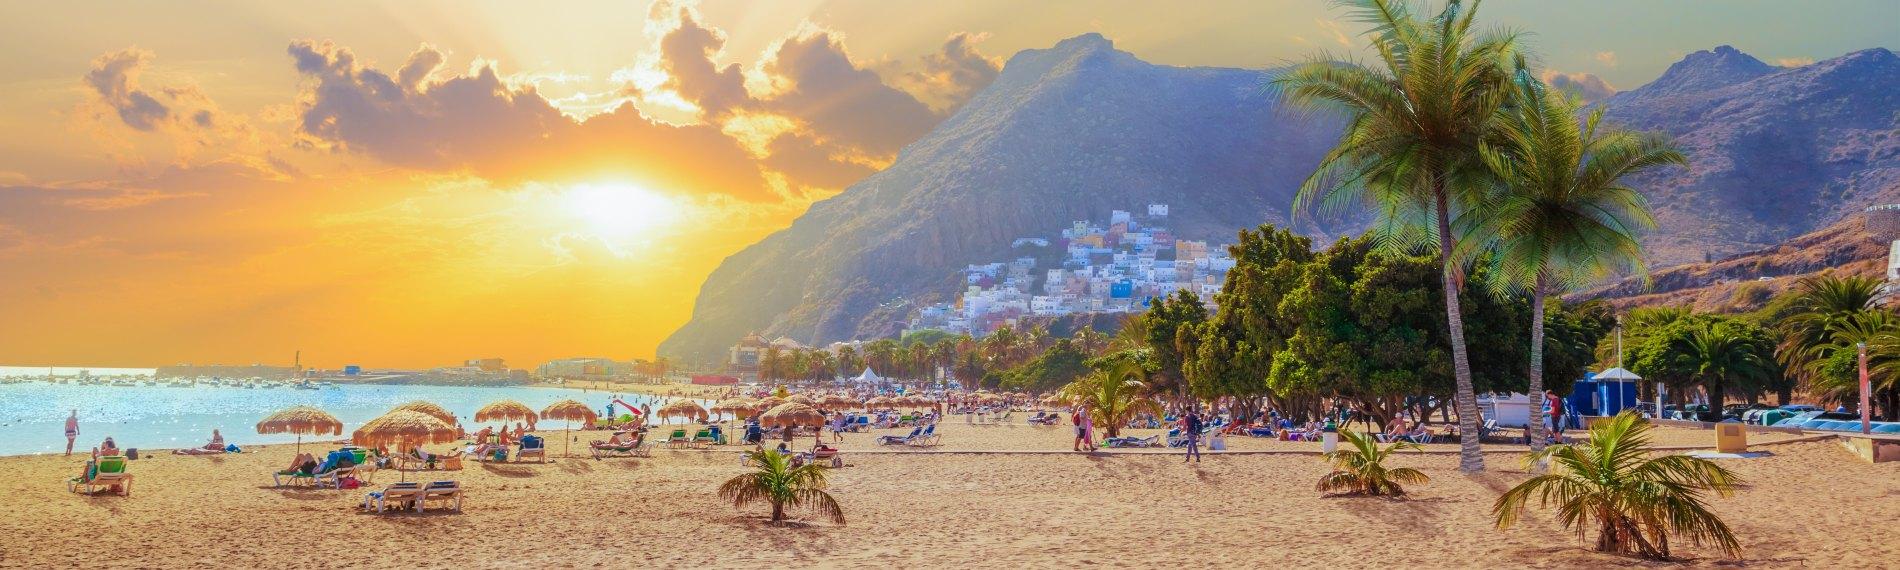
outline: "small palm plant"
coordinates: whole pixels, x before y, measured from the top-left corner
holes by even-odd
[[[1413,468],[1388,468],[1382,463],[1392,452],[1407,449],[1418,449],[1418,444],[1402,441],[1380,448],[1372,436],[1359,432],[1343,431],[1339,433],[1349,446],[1324,454],[1323,458],[1333,465],[1334,470],[1319,481],[1316,489],[1323,493],[1380,496],[1397,496],[1405,494],[1401,484],[1422,484],[1429,480],[1423,472]]]
[[[1561,471],[1534,477],[1504,493],[1493,506],[1499,529],[1515,523],[1533,496],[1543,505],[1556,504],[1559,521],[1583,535],[1592,525],[1598,529],[1597,551],[1631,554],[1661,561],[1670,557],[1669,534],[1687,537],[1694,545],[1712,541],[1731,557],[1739,553],[1740,545],[1729,527],[1705,506],[1705,491],[1728,497],[1740,480],[1735,474],[1708,460],[1682,455],[1651,456],[1648,432],[1650,424],[1627,412],[1592,428],[1587,443],[1552,446],[1530,456],[1526,462],[1551,460]]]
[[[755,471],[736,476],[722,484],[718,492],[720,499],[732,502],[735,508],[761,502],[769,503],[772,508],[771,521],[777,523],[784,520],[786,507],[807,507],[841,525],[845,523],[843,511],[838,502],[824,490],[827,485],[826,468],[813,462],[792,468],[791,456],[772,450],[762,450],[747,453],[747,464]]]

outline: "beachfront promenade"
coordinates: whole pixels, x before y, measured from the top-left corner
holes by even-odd
[[[370,488],[351,490],[273,488],[270,475],[291,458],[291,445],[209,457],[158,456],[130,462],[138,483],[132,497],[74,495],[63,485],[84,460],[55,455],[0,458],[0,481],[11,501],[0,531],[0,567],[222,567],[318,560],[339,567],[1038,567],[1093,565],[1152,567],[1185,563],[1221,567],[1447,567],[1598,566],[1633,562],[1590,552],[1587,540],[1556,526],[1547,510],[1534,509],[1517,528],[1493,529],[1489,508],[1500,492],[1528,476],[1517,469],[1512,446],[1495,445],[1491,470],[1472,476],[1456,471],[1455,445],[1433,443],[1425,454],[1399,453],[1393,464],[1421,468],[1432,478],[1402,499],[1322,498],[1312,485],[1328,468],[1314,456],[1319,444],[1230,437],[1230,454],[1210,453],[1200,465],[1183,465],[1178,455],[1139,451],[1070,454],[1067,426],[967,425],[954,415],[941,424],[943,442],[935,451],[885,450],[872,441],[897,429],[847,435],[842,445],[848,466],[831,472],[831,492],[845,506],[847,526],[802,519],[782,528],[767,524],[757,509],[738,511],[715,497],[716,485],[741,471],[735,445],[699,450],[656,449],[651,458],[561,459],[562,432],[544,431],[555,459],[549,463],[467,463],[463,470],[409,473],[408,480],[456,479],[468,490],[462,511],[375,515],[358,510],[365,492],[398,479],[397,471],[378,471]],[[1868,465],[1834,442],[1777,434],[1750,438],[1769,457],[1724,461],[1749,481],[1733,498],[1711,501],[1744,542],[1743,560],[1755,565],[1872,568],[1900,558],[1889,524],[1900,516],[1900,462]],[[1657,446],[1711,445],[1708,431],[1659,427]],[[1723,563],[1715,551],[1678,545],[1699,564]],[[335,443],[305,444],[305,449],[333,450]],[[579,432],[581,445],[605,432]]]

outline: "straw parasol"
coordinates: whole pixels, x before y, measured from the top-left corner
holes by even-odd
[[[476,412],[474,419],[477,423],[491,421],[526,421],[532,429],[537,417],[535,411],[526,405],[514,400],[501,400],[489,404],[483,407]]]
[[[736,418],[746,417],[757,414],[756,403],[750,400],[743,398],[735,398],[718,402],[709,410],[715,413],[730,413]]]
[[[396,410],[365,423],[352,434],[352,443],[367,447],[374,447],[387,444],[394,444],[398,450],[424,444],[452,442],[456,439],[456,431],[453,426],[436,417],[412,410]]]
[[[301,439],[302,435],[316,435],[327,433],[341,436],[343,424],[332,415],[314,407],[300,405],[285,409],[275,413],[256,424],[257,433],[262,434],[293,433],[297,435],[297,451],[300,452]]]
[[[849,409],[860,405],[857,401],[845,396],[836,394],[832,394],[822,398],[821,402],[824,407],[834,409]]]
[[[788,442],[791,438],[791,428],[800,426],[822,427],[826,421],[825,414],[806,404],[788,402],[775,407],[760,416],[761,426],[772,427],[782,427],[786,429],[785,438]]]
[[[452,425],[458,421],[455,415],[439,405],[427,401],[417,400],[398,405],[390,411],[407,410],[419,412],[439,419]]]
[[[892,398],[884,397],[874,397],[864,403],[864,407],[868,410],[883,409],[889,409],[896,405]]]
[[[786,399],[773,396],[769,396],[759,400],[755,403],[758,410],[765,411],[784,403],[786,403]]]
[[[571,421],[580,420],[585,424],[593,422],[598,418],[598,414],[587,405],[571,399],[567,399],[551,404],[543,409],[540,413],[541,419],[559,419],[567,423],[566,428],[571,429]],[[564,443],[563,457],[569,457],[569,447],[574,436],[570,433]]]
[[[784,399],[788,403],[799,403],[809,406],[813,406],[817,405],[817,402],[807,395],[803,394],[797,394]]]
[[[660,418],[681,417],[698,420],[702,420],[708,417],[708,411],[692,400],[679,400],[661,408],[655,412]]]

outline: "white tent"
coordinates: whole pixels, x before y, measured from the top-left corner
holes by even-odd
[[[882,382],[884,379],[876,375],[868,366],[861,374],[854,378],[850,379],[851,382],[862,384],[873,384]]]
[[[1627,370],[1620,367],[1614,367],[1597,373],[1593,376],[1593,380],[1640,381],[1641,377]]]

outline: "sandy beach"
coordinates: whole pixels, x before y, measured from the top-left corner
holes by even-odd
[[[548,464],[470,464],[461,471],[410,473],[409,479],[458,479],[469,491],[463,511],[376,515],[356,508],[369,490],[273,489],[269,474],[290,460],[291,446],[258,447],[241,454],[206,457],[160,455],[130,463],[135,479],[132,497],[69,494],[62,481],[78,471],[83,457],[27,456],[0,458],[0,475],[11,504],[0,524],[0,566],[154,568],[280,566],[303,561],[338,567],[821,567],[922,566],[1049,567],[1083,565],[1150,567],[1188,562],[1217,567],[1455,567],[1476,566],[1591,567],[1653,564],[1589,552],[1586,539],[1561,529],[1541,510],[1511,530],[1494,530],[1488,508],[1499,492],[1523,478],[1511,446],[1492,446],[1491,471],[1473,477],[1456,472],[1455,445],[1431,446],[1436,453],[1404,454],[1395,463],[1422,468],[1433,480],[1400,500],[1321,497],[1312,486],[1327,468],[1312,454],[1319,444],[1232,438],[1229,449],[1267,453],[1208,454],[1204,463],[1184,466],[1179,456],[1144,452],[1070,454],[1067,429],[1021,425],[964,425],[952,417],[937,452],[878,452],[870,434],[851,434],[843,444],[849,466],[832,472],[832,491],[850,518],[845,527],[803,518],[782,528],[765,522],[763,509],[738,511],[713,496],[717,484],[741,471],[734,446],[700,450],[656,450],[652,458],[560,459],[562,432],[547,432],[555,459]],[[1831,440],[1765,444],[1784,437],[1756,437],[1769,457],[1725,461],[1749,480],[1734,498],[1713,502],[1742,539],[1746,565],[1875,568],[1900,558],[1889,523],[1900,518],[1900,463],[1864,464]],[[1709,432],[1661,427],[1660,445],[1712,444]],[[1692,565],[1733,565],[1713,550],[1680,546]],[[370,489],[395,480],[400,473],[384,469]],[[306,450],[333,449],[332,443],[304,444]],[[580,432],[580,444],[604,434]]]

